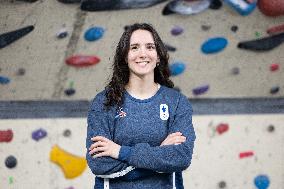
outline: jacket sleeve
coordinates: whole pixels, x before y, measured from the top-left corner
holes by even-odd
[[[133,147],[127,146],[122,146],[120,152],[118,160],[126,161],[130,165],[139,168],[150,169],[154,171],[161,172],[169,173],[182,171],[189,167],[192,157],[194,145],[195,138],[196,138],[194,129],[192,123],[192,107],[188,99],[184,95],[180,95],[174,117],[172,122],[170,122],[169,129],[169,134],[180,131],[186,138],[186,140],[184,143],[177,145],[173,145],[159,146],[153,147],[146,143],[141,143],[137,144]]]
[[[103,157],[93,158],[93,156],[89,154],[89,147],[93,144],[92,137],[97,136],[102,136],[112,140],[112,136],[110,126],[111,122],[108,118],[108,114],[102,108],[103,102],[100,97],[97,96],[93,101],[90,108],[88,112],[87,122],[88,126],[87,126],[86,149],[87,147],[86,157],[88,165],[93,174],[99,177],[104,178],[112,178],[123,177],[124,180],[133,180],[145,177],[151,172],[154,174],[154,172],[150,170],[138,169],[136,171],[135,167],[128,165],[127,162],[111,158],[112,157]]]

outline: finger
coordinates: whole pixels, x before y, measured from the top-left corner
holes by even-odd
[[[106,146],[108,144],[105,142],[97,141],[99,142],[96,142],[90,146],[89,150],[91,150],[98,147],[102,146]]]
[[[109,156],[107,152],[101,152],[103,153],[99,153],[94,156],[96,159],[98,157]]]
[[[176,133],[172,133],[169,135],[170,137],[175,136],[179,136],[183,134],[180,132],[174,132]]]
[[[92,149],[94,150],[89,151],[89,154],[93,154],[98,152],[102,152],[106,151],[107,148],[105,147],[98,147],[96,148]]]
[[[90,139],[93,141],[98,141],[107,142],[108,140],[108,139],[102,136],[96,136]]]

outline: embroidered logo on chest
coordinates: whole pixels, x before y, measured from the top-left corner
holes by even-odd
[[[122,107],[119,107],[119,109],[116,113],[115,119],[116,118],[121,117],[125,117],[127,115],[125,111],[124,111]]]
[[[168,120],[169,116],[168,104],[167,106],[167,104],[160,104],[160,118],[163,120]]]

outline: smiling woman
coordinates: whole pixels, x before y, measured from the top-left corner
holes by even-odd
[[[173,89],[174,84],[169,78],[168,55],[167,51],[159,36],[152,26],[148,24],[135,24],[128,27],[121,37],[117,47],[113,65],[113,74],[111,80],[104,90],[97,95],[92,102],[88,115],[88,123],[86,143],[87,151],[86,157],[88,162],[89,167],[96,177],[95,185],[95,189],[107,188],[142,189],[150,188],[163,189],[183,189],[182,171],[189,167],[192,156],[195,138],[195,134],[192,122],[192,107],[186,96]]]

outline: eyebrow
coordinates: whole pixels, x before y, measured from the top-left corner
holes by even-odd
[[[135,44],[131,44],[130,46],[138,46],[140,44],[137,43],[133,43]],[[146,43],[146,45],[156,45],[153,43]]]

